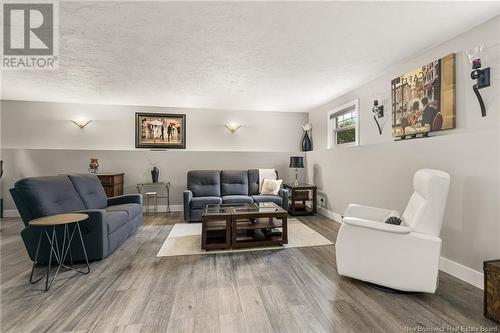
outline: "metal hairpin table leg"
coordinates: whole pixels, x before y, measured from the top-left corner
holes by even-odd
[[[35,259],[34,259],[31,272],[29,282],[32,284],[39,282],[42,278],[43,280],[43,276],[42,276],[38,279],[35,281],[33,281],[33,277],[35,268],[38,260],[38,256],[41,242],[44,231],[44,230],[41,229],[40,232],[39,240],[38,241],[36,250]]]
[[[90,274],[90,266],[80,227],[77,221],[71,233],[67,224],[64,227],[64,233],[61,249],[59,246],[55,226],[52,226],[52,233],[49,237],[49,232],[45,229],[41,230],[37,247],[35,258],[30,276],[30,283],[35,283],[43,279],[43,276],[33,282],[33,278],[35,267],[38,261],[38,258],[42,236],[45,233],[50,246],[49,259],[47,267],[45,279],[46,279],[45,286],[45,290],[48,291],[57,277],[62,267],[72,270],[82,274]],[[86,272],[73,267],[73,260],[71,252],[71,245],[75,235],[77,230],[84,255],[86,267]],[[52,259],[53,255],[58,265],[53,277],[50,280],[50,275],[52,264]],[[64,264],[69,253],[70,259],[70,267]]]
[[[79,272],[83,274],[87,274],[90,273],[90,267],[88,258],[87,254],[83,240],[83,238],[80,227],[78,222],[76,222],[76,227],[78,230],[78,231],[80,238],[81,243],[85,258],[86,262],[87,270],[87,272]]]

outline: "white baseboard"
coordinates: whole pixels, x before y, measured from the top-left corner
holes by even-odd
[[[3,216],[7,218],[14,217],[20,217],[20,215],[18,211],[19,210],[13,209],[15,210],[4,210],[3,212]]]
[[[484,273],[476,271],[468,267],[453,261],[444,257],[440,257],[439,268],[440,270],[453,276],[480,289],[484,289]],[[341,223],[342,219],[342,215],[318,206],[318,213],[339,223]]]
[[[468,267],[453,261],[442,256],[440,259],[439,269],[447,273],[480,289],[484,289],[484,274]]]
[[[326,209],[322,207],[317,207],[318,213],[321,215],[331,219],[335,221],[336,222],[341,223],[342,219],[342,217],[341,215],[337,213]]]

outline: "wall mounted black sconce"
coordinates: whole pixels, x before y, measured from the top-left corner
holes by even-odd
[[[480,55],[484,48],[483,46],[478,46],[471,49],[465,51],[473,70],[470,75],[473,80],[476,80],[476,84],[473,85],[473,90],[479,102],[481,110],[482,117],[486,117],[486,111],[484,102],[480,94],[479,89],[485,88],[490,86],[490,67],[481,69],[481,59]]]
[[[379,102],[377,98],[373,98],[373,104],[372,111],[374,114],[374,116],[373,117],[377,125],[379,132],[380,135],[382,135],[382,128],[378,120],[378,118],[380,118],[384,117],[383,105],[379,105]]]

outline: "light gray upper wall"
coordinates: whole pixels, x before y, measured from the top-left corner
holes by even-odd
[[[310,112],[315,150],[307,153],[307,179],[319,186],[320,194],[328,199],[326,208],[341,214],[350,203],[356,203],[404,210],[412,190],[412,176],[419,168],[435,168],[443,170],[451,174],[451,186],[441,236],[443,240],[443,256],[478,271],[482,271],[482,260],[500,257],[500,155],[499,151],[500,143],[500,16],[469,31],[404,63],[396,65],[381,76],[317,109]],[[441,132],[430,138],[394,142],[392,136],[390,99],[391,79],[452,52],[456,52],[456,129]],[[360,146],[327,149],[327,112],[355,98],[360,99]],[[462,50],[481,44],[488,47],[483,60],[483,65],[491,67],[492,82],[490,87],[481,90],[487,109],[487,117],[482,118],[477,100],[472,90],[473,81],[469,77],[471,68]],[[371,98],[374,94],[382,96],[386,114],[383,135],[379,135],[371,109]]]
[[[286,182],[294,178],[288,166],[289,156],[303,153],[298,153],[302,134],[302,125],[308,121],[308,113],[260,112],[203,110],[151,107],[9,101],[1,101],[2,154],[5,161],[5,173],[0,183],[6,209],[16,209],[8,191],[19,178],[67,173],[88,172],[89,157],[99,157],[101,172],[125,172],[125,193],[134,193],[136,183],[151,181],[151,163],[157,163],[160,168],[160,180],[172,182],[171,203],[177,205],[182,204],[182,192],[186,187],[186,174],[189,169],[230,169],[275,168]],[[183,113],[187,114],[187,150],[151,151],[147,149],[135,149],[134,112]],[[69,120],[81,117],[94,121],[81,130]],[[243,126],[233,135],[223,125],[229,121],[238,122]]]
[[[2,147],[12,149],[66,149],[123,150],[135,149],[135,112],[181,113],[187,116],[187,150],[196,151],[299,151],[302,132],[301,125],[308,120],[308,113],[264,112],[192,109],[135,106],[55,103],[43,102],[29,102],[2,100]],[[94,120],[82,130],[69,120],[80,118]],[[243,125],[235,134],[231,134],[223,125],[232,121]]]

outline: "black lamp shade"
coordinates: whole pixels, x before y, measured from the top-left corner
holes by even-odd
[[[304,158],[300,156],[294,156],[290,157],[290,162],[289,167],[292,168],[304,168]]]

